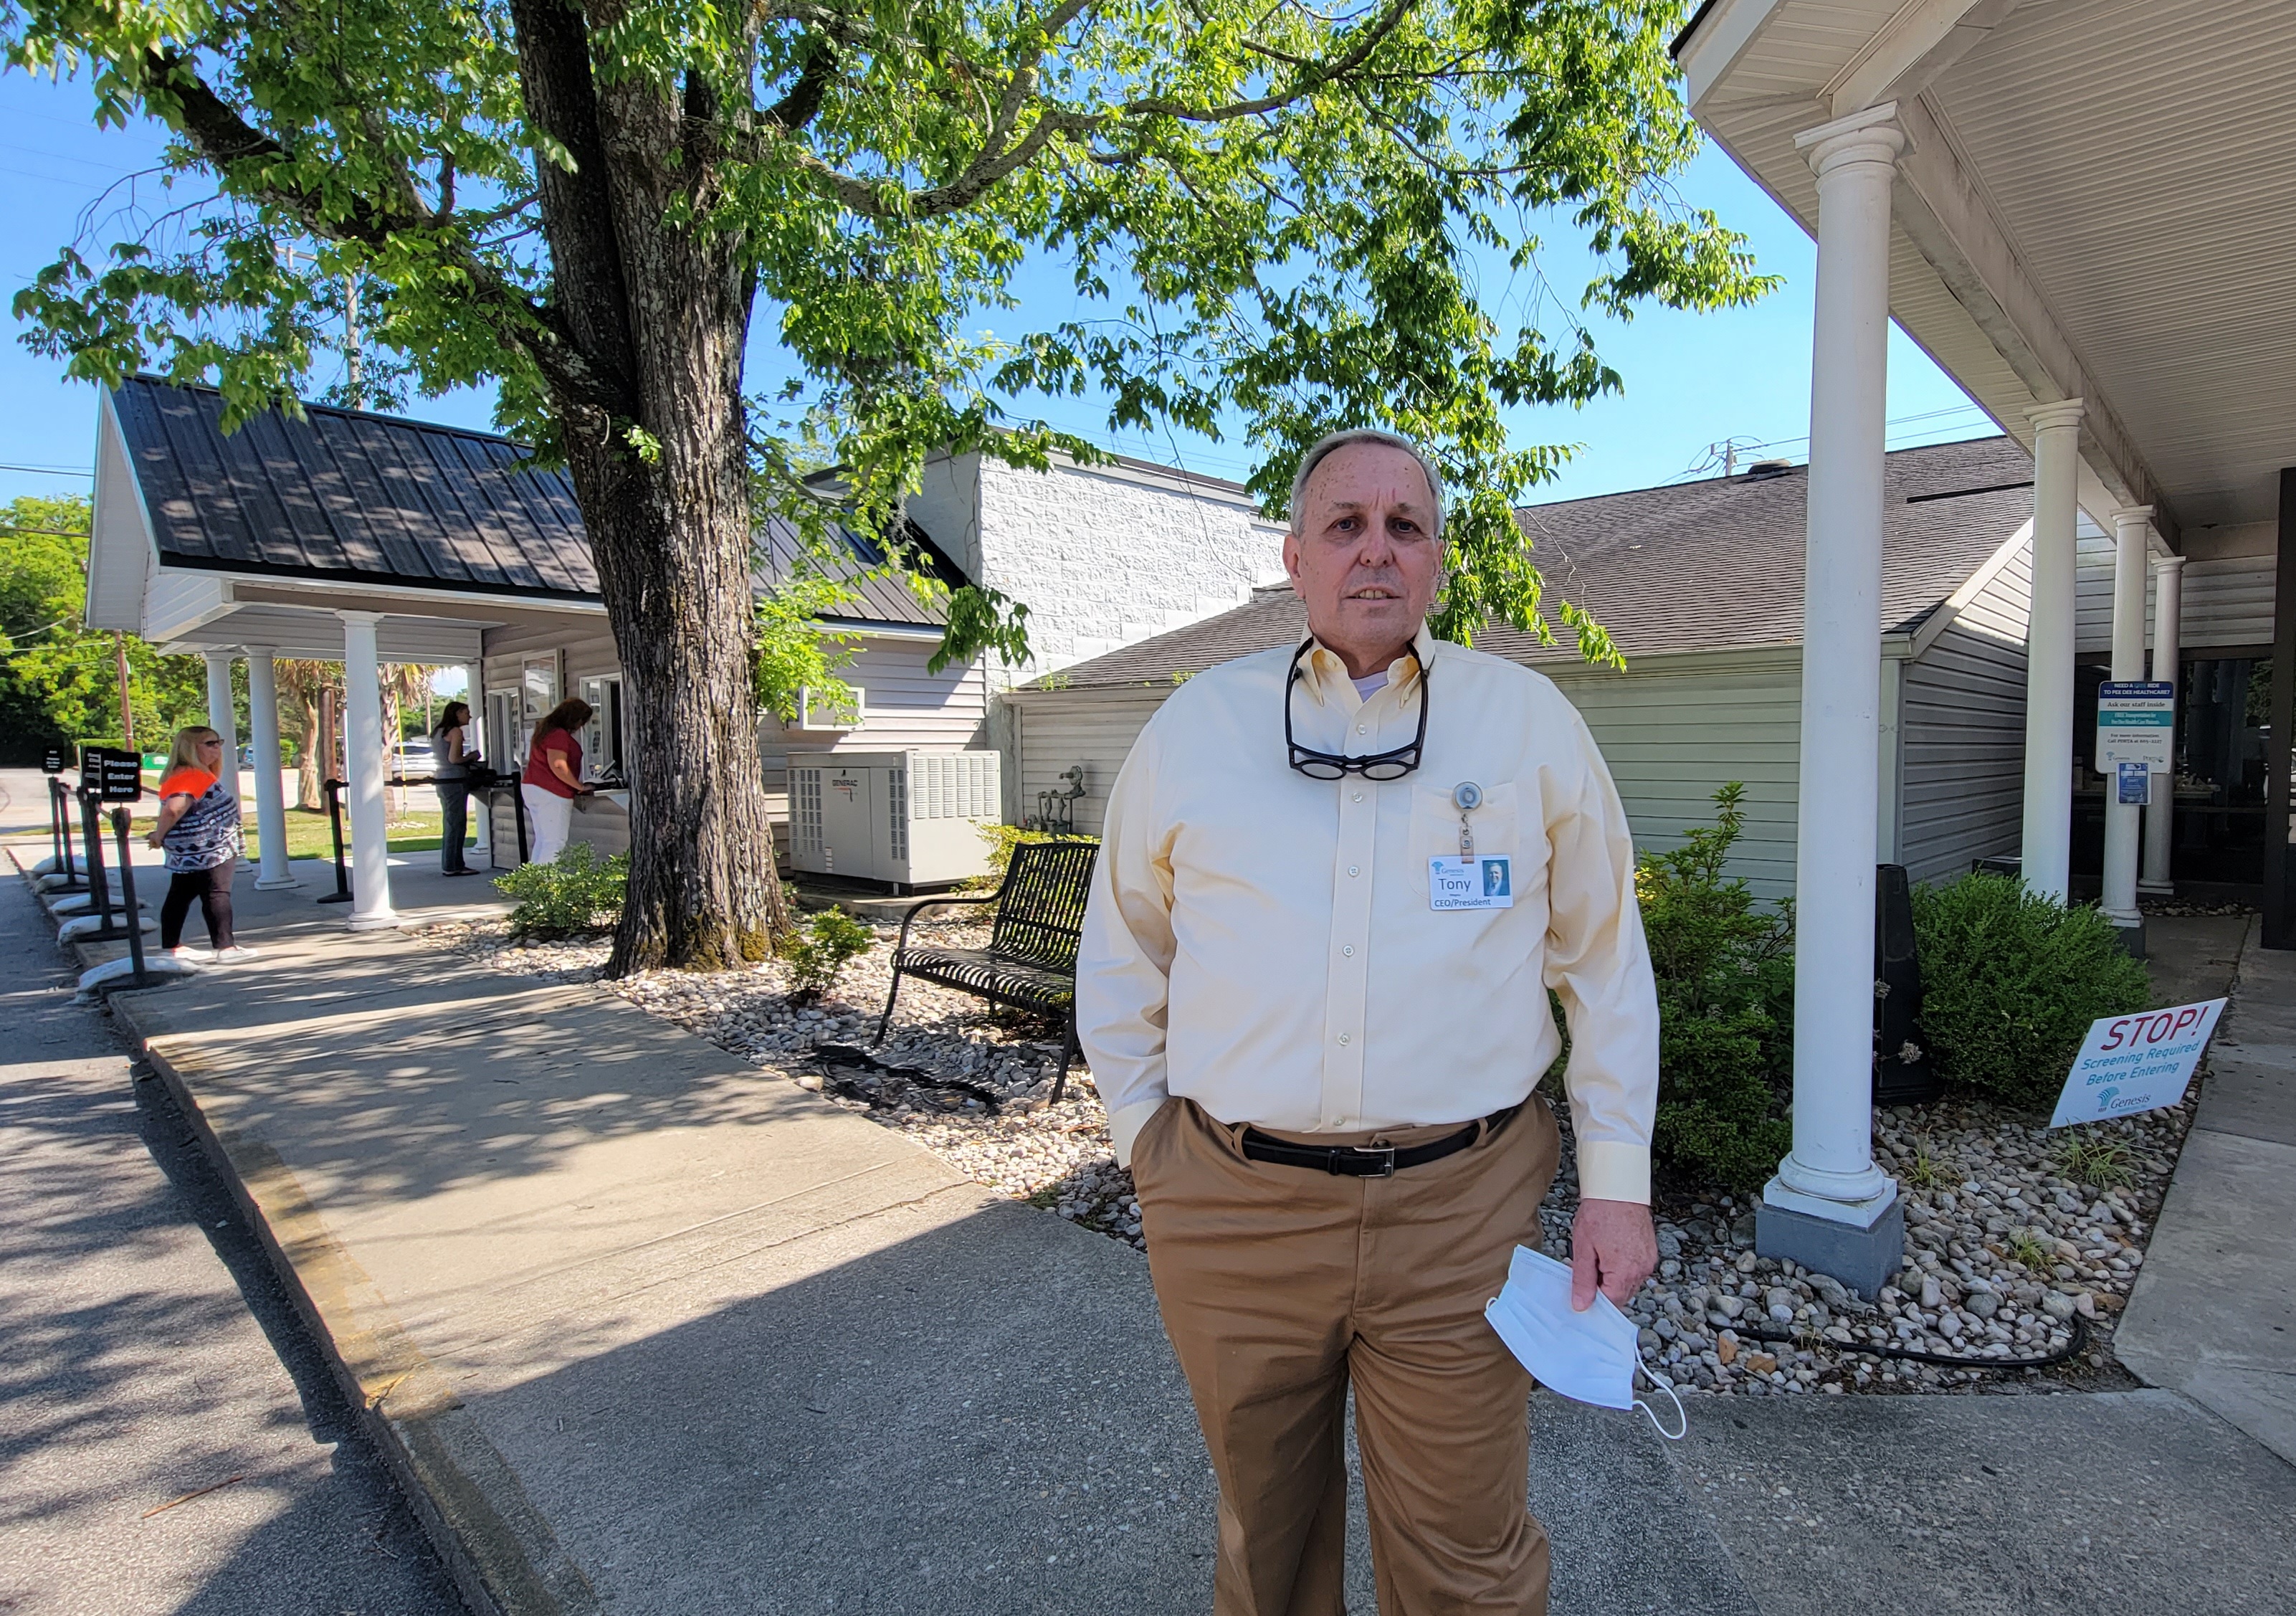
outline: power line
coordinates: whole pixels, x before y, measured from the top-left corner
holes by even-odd
[[[0,472],[78,478],[93,481],[94,476],[92,470],[86,470],[25,464],[0,463]]]

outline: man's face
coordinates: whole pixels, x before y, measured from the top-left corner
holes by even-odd
[[[1412,455],[1389,445],[1360,441],[1340,447],[1317,463],[1303,491],[1283,554],[1293,588],[1306,603],[1309,627],[1319,641],[1345,659],[1352,677],[1363,677],[1389,665],[1419,631],[1433,597],[1440,574],[1441,546],[1433,535],[1434,504],[1425,475]]]

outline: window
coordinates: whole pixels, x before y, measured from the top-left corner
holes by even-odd
[[[513,687],[490,689],[486,695],[484,734],[488,763],[499,773],[517,773],[524,764],[524,750],[519,721],[521,697],[519,690]]]
[[[582,679],[579,683],[579,696],[594,709],[593,717],[579,736],[586,764],[593,778],[627,782],[629,776],[622,678],[619,675]]]
[[[521,664],[521,704],[517,731],[517,757],[521,762],[528,756],[537,724],[560,701],[559,663],[555,652],[544,657],[526,659]]]
[[[851,685],[849,701],[832,702],[825,693],[818,693],[811,687],[800,688],[796,728],[802,731],[829,731],[857,732],[865,728],[866,693],[863,686]]]

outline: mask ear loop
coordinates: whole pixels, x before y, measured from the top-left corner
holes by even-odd
[[[1637,1353],[1636,1366],[1673,1404],[1677,1416],[1678,1428],[1673,1432],[1667,1431],[1651,1403],[1638,1397],[1633,1404],[1647,1416],[1660,1437],[1669,1441],[1680,1440],[1686,1433],[1687,1419],[1686,1412],[1669,1379],[1652,1369]]]

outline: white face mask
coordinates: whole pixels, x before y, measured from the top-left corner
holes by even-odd
[[[1672,1441],[1686,1433],[1686,1415],[1669,1382],[1641,1361],[1637,1326],[1600,1292],[1583,1313],[1571,1308],[1571,1268],[1538,1252],[1520,1246],[1514,1251],[1505,1286],[1487,1306],[1486,1317],[1519,1361],[1543,1386],[1572,1399],[1620,1410],[1640,1407],[1661,1436]],[[1632,1394],[1637,1367],[1675,1404],[1679,1429],[1667,1432],[1652,1407]]]

